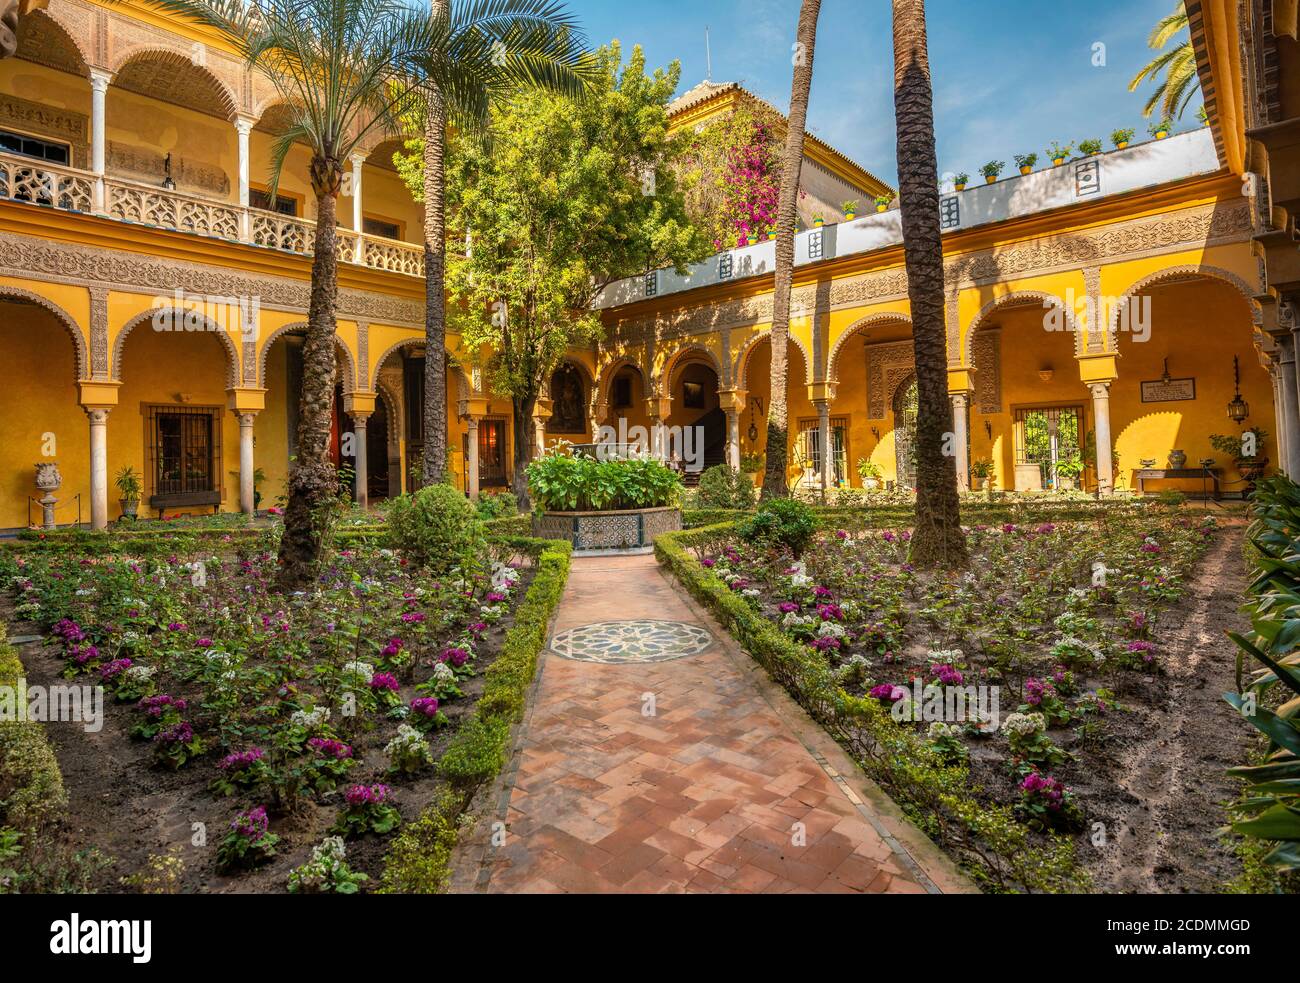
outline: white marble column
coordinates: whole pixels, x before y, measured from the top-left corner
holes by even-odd
[[[1278,407],[1279,421],[1279,434],[1285,435],[1286,446],[1292,458],[1290,462],[1293,466],[1299,464],[1295,457],[1300,451],[1300,404],[1297,399],[1296,364],[1295,342],[1293,336],[1283,335],[1278,338],[1279,387],[1281,395],[1281,401]]]
[[[479,418],[471,415],[467,420],[467,429],[468,433],[466,463],[468,493],[471,500],[477,500],[479,493],[479,472],[480,468],[479,459],[479,440],[478,436]]]
[[[93,196],[93,205],[96,212],[104,212],[106,207],[104,180],[106,165],[106,92],[114,74],[110,72],[95,68],[89,70],[92,91],[91,108],[91,168],[96,178]]]
[[[954,427],[955,453],[955,467],[959,492],[969,490],[968,427],[968,395],[962,392],[950,394]]]
[[[728,467],[735,471],[739,471],[741,454],[740,445],[740,412],[735,409],[728,409],[726,413],[727,417],[727,443],[726,450]]]
[[[821,488],[824,494],[833,484],[833,451],[828,400],[816,400],[816,407],[818,418],[820,469]]]
[[[1109,381],[1089,385],[1093,399],[1096,469],[1099,495],[1110,495],[1114,489],[1113,451],[1109,409]]]
[[[362,187],[364,156],[360,154],[352,154],[351,159],[353,221],[353,229],[357,234],[354,261],[359,265],[364,263],[364,250],[361,236],[363,224]]]
[[[241,210],[240,225],[240,238],[246,241],[250,238],[249,220],[247,212],[250,196],[250,136],[254,123],[253,119],[240,115],[234,122],[237,134],[237,155],[238,201]]]
[[[1294,479],[1292,460],[1292,450],[1289,443],[1287,431],[1283,423],[1283,402],[1281,370],[1275,356],[1270,356],[1268,369],[1272,385],[1274,413],[1275,413],[1274,428],[1279,457],[1278,468],[1281,472]]]
[[[368,508],[368,464],[367,423],[370,413],[354,412],[350,414],[354,427],[354,444],[355,496],[356,504],[363,508]]]
[[[239,454],[240,504],[241,512],[250,517],[255,514],[255,485],[254,428],[256,413],[240,412],[236,414],[239,424]]]
[[[104,407],[84,408],[90,423],[90,438],[91,500],[90,507],[92,529],[104,530],[108,523],[108,485],[106,424],[110,410]]]

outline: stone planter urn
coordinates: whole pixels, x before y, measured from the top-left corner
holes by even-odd
[[[55,517],[54,512],[57,501],[53,493],[61,487],[62,479],[56,462],[49,461],[36,464],[35,487],[44,494],[39,500],[42,507],[42,525],[46,530],[55,528]]]

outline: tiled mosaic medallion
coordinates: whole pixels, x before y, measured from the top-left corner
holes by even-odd
[[[688,623],[653,620],[634,620],[594,623],[563,631],[554,637],[550,648],[558,655],[573,660],[612,664],[665,661],[703,653],[713,642],[712,636],[702,627]]]

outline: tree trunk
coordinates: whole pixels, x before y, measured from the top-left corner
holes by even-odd
[[[788,381],[788,340],[798,198],[820,0],[803,0],[798,21],[791,97],[777,216],[776,261],[774,277],[773,319],[770,342],[771,354],[769,407],[766,440],[766,466],[761,498],[765,500],[788,495],[787,468],[789,430],[787,393]]]
[[[437,91],[430,93],[425,124],[423,161],[426,361],[424,401],[424,438],[422,467],[424,484],[446,481],[448,432],[445,357],[445,165],[447,117],[445,101]],[[447,0],[432,0],[431,6],[434,17],[446,15]]]
[[[916,522],[911,544],[911,560],[917,567],[963,568],[969,559],[960,521],[952,411],[948,395],[944,273],[930,71],[928,57],[924,0],[894,0],[895,97],[900,201],[908,290],[913,327],[918,399],[916,438]]]
[[[303,368],[297,431],[297,452],[288,477],[288,499],[279,554],[279,586],[285,590],[305,589],[315,578],[321,552],[324,512],[331,497],[337,493],[337,476],[329,456],[336,370],[335,346],[337,286],[336,209],[342,169],[338,162],[313,160],[312,173],[317,205],[307,330],[303,350]]]
[[[526,512],[531,508],[526,471],[527,466],[533,459],[535,448],[535,432],[533,416],[536,404],[536,396],[516,396],[512,398],[513,415],[513,446],[514,468],[512,488],[517,500],[519,511]]]

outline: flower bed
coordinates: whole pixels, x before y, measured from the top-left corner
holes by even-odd
[[[823,530],[798,564],[788,553],[744,543],[731,523],[661,538],[656,552],[693,594],[707,603],[742,643],[897,800],[917,824],[942,845],[988,890],[1077,891],[1088,882],[1075,848],[1084,843],[1089,823],[1127,793],[1107,780],[1113,769],[1111,742],[1141,729],[1142,710],[1159,703],[1166,687],[1161,665],[1161,612],[1181,596],[1187,576],[1213,536],[1213,527],[1164,510],[1119,508],[1086,522],[978,525],[969,530],[973,569],[964,575],[921,576],[907,565],[907,530]]]
[[[14,614],[47,629],[51,643],[28,666],[29,681],[103,685],[107,723],[94,743],[66,724],[51,734],[62,742],[61,757],[100,754],[118,771],[102,777],[130,807],[104,806],[103,841],[91,844],[119,861],[97,887],[151,889],[163,869],[170,890],[204,890],[238,877],[246,890],[351,891],[389,885],[384,861],[400,824],[436,810],[451,826],[475,787],[499,768],[550,618],[567,574],[568,545],[517,539],[495,542],[479,573],[431,579],[393,551],[363,544],[337,551],[313,593],[286,597],[271,590],[276,564],[258,540],[225,542],[223,550],[151,556],[117,554],[111,537],[101,537],[102,555],[85,557],[42,548],[0,555],[0,574],[16,593]],[[184,818],[185,837],[169,843],[113,829],[143,820],[161,829]],[[75,816],[88,829],[97,796],[111,793],[68,782]],[[428,884],[436,889],[446,878],[419,855]],[[191,821],[202,825],[205,843],[189,842]],[[413,864],[408,841],[402,871]]]

